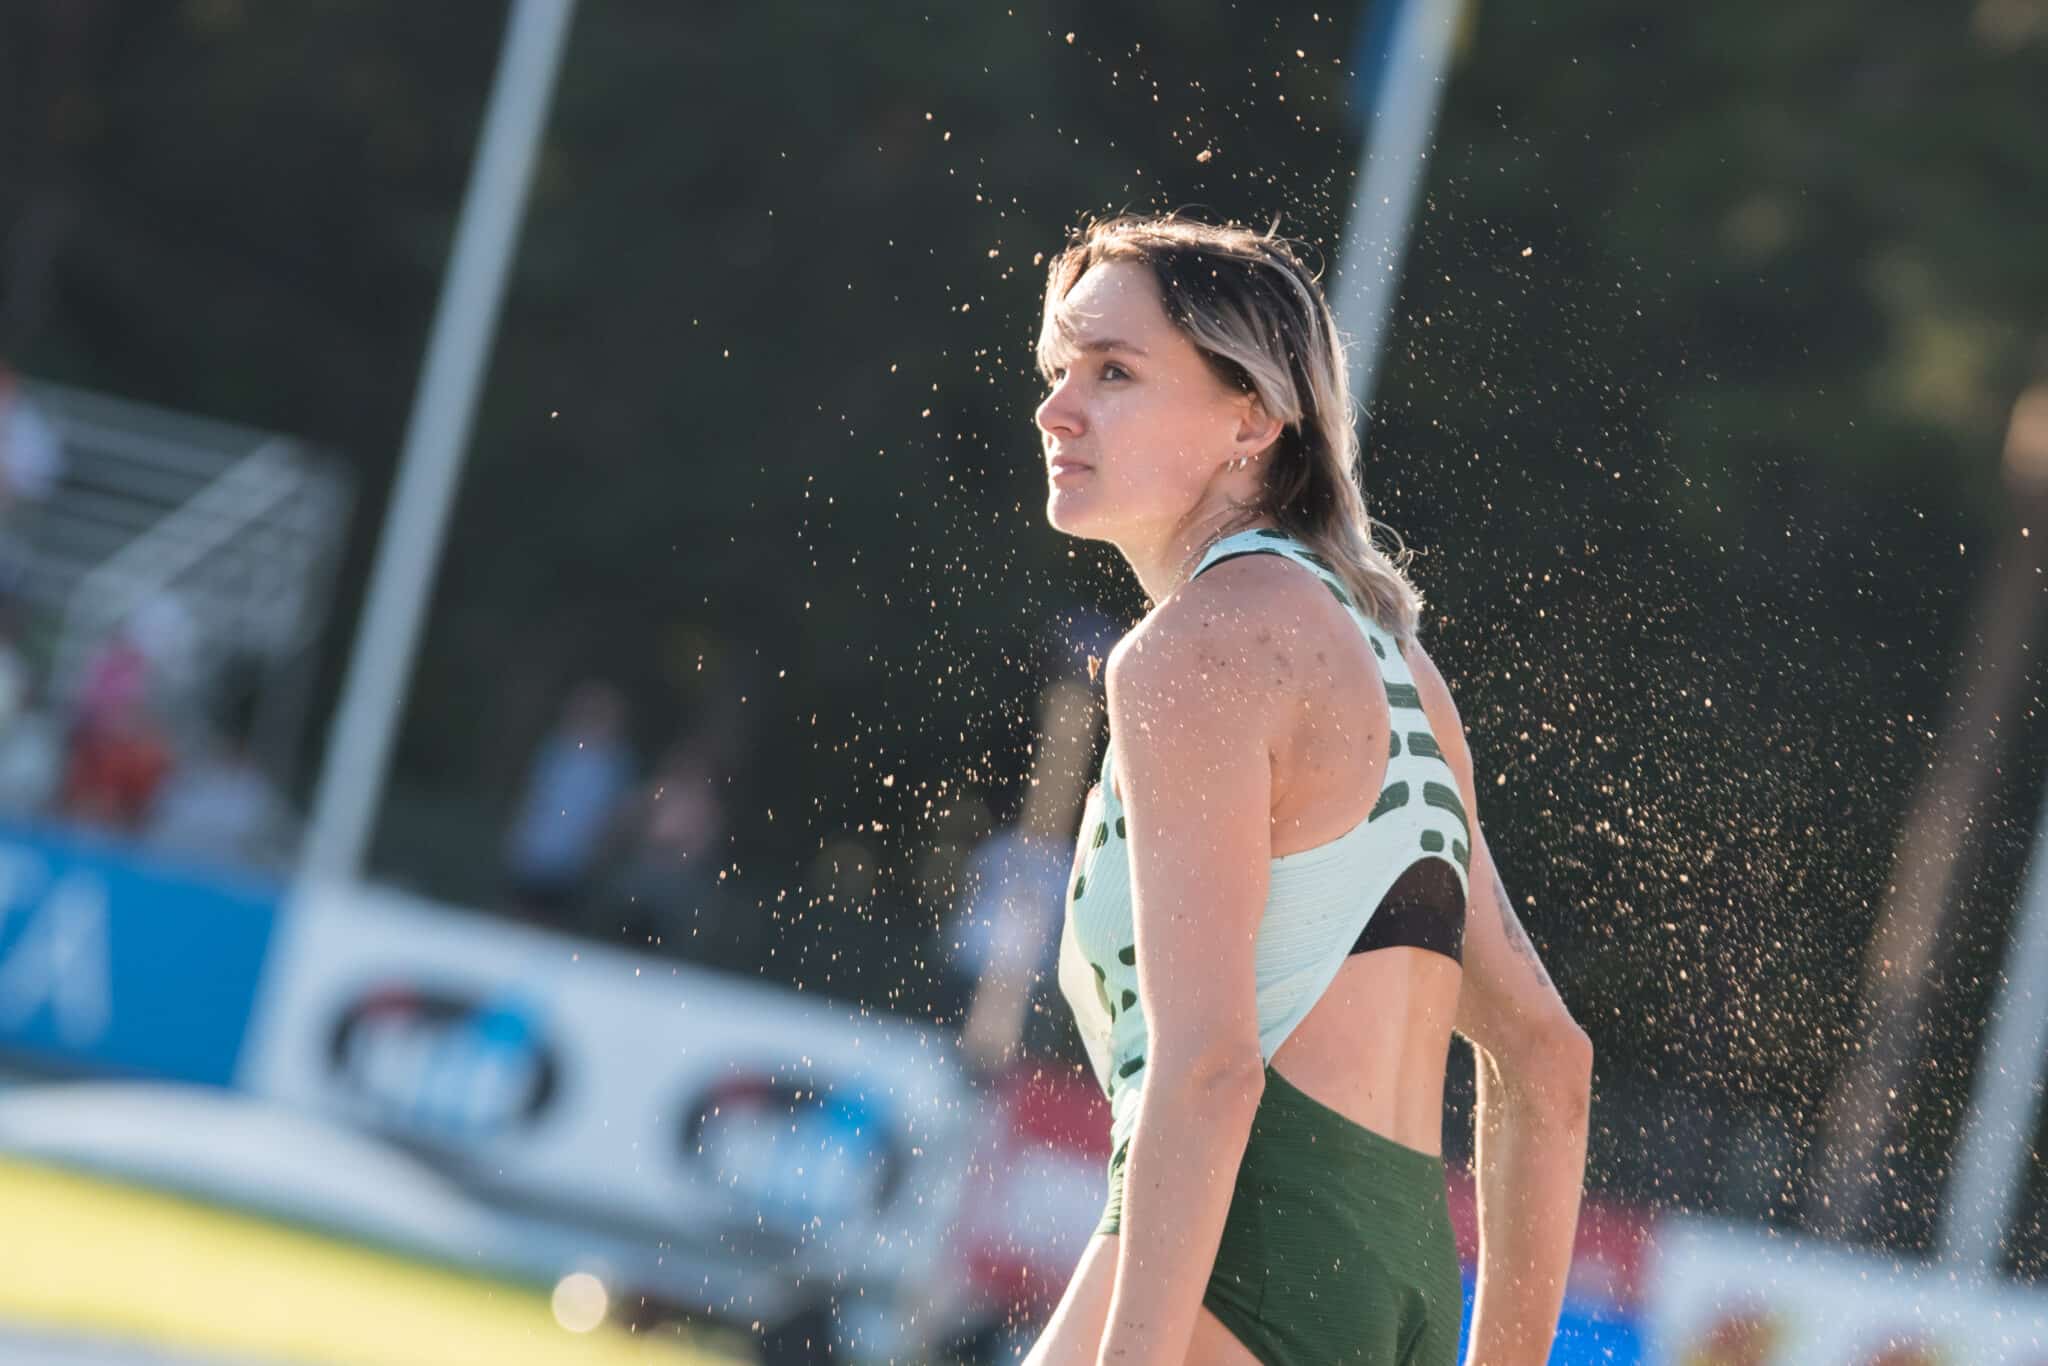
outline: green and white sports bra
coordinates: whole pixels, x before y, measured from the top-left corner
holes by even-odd
[[[1250,553],[1280,554],[1317,576],[1343,604],[1374,650],[1391,709],[1390,756],[1378,799],[1367,816],[1348,832],[1322,845],[1271,860],[1268,897],[1254,943],[1260,1054],[1269,1062],[1354,953],[1406,944],[1460,958],[1471,835],[1456,782],[1423,710],[1414,679],[1395,639],[1354,604],[1327,562],[1281,531],[1262,529],[1225,537],[1207,551],[1195,574],[1227,558]],[[1112,1149],[1120,1154],[1135,1123],[1148,1047],[1147,1027],[1138,997],[1128,830],[1107,750],[1082,820],[1077,870],[1069,887],[1057,975],[1099,1083],[1112,1103]]]

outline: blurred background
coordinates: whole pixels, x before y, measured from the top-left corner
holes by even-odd
[[[2048,1178],[2041,1099],[2048,1028],[2048,738],[2040,632],[2048,587],[2048,0],[1644,6],[1389,0],[1346,6],[760,4],[0,0],[0,1359],[29,1362],[1008,1361],[1033,1338],[1100,1212],[1108,1119],[1049,973],[1080,798],[1103,744],[1098,662],[1146,606],[1115,552],[1046,527],[1031,355],[1047,257],[1088,214],[1175,208],[1278,227],[1324,264],[1369,374],[1367,496],[1416,550],[1427,643],[1457,694],[1486,790],[1488,843],[1598,1061],[1587,1198],[1556,1362],[2048,1363]],[[1470,1062],[1458,1046],[1444,1128],[1455,1214],[1471,1271]]]

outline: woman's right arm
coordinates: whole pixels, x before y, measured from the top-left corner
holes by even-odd
[[[1520,923],[1478,824],[1478,803],[1469,750],[1446,686],[1419,647],[1406,652],[1433,721],[1447,712],[1450,724],[1432,724],[1459,782],[1473,827],[1461,993],[1454,1027],[1472,1043],[1477,1086],[1476,1178],[1480,1232],[1479,1273],[1468,1363],[1477,1366],[1538,1366],[1548,1359],[1568,1276],[1584,1177],[1592,1059],[1591,1042],[1567,1011]]]

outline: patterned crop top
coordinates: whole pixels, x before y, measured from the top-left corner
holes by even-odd
[[[1405,944],[1459,957],[1472,836],[1455,781],[1422,707],[1414,679],[1395,639],[1355,605],[1327,562],[1281,531],[1260,529],[1224,538],[1207,551],[1196,574],[1229,557],[1251,553],[1281,554],[1317,576],[1343,604],[1374,650],[1391,710],[1390,756],[1378,799],[1366,817],[1336,840],[1271,860],[1269,893],[1254,943],[1260,1053],[1267,1062],[1314,1006],[1352,953]],[[1127,824],[1107,751],[1084,813],[1060,946],[1059,983],[1112,1111],[1112,1148],[1120,1156],[1135,1122],[1149,1045],[1138,993]]]

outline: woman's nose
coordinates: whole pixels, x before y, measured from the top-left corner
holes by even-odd
[[[1046,433],[1063,437],[1070,437],[1080,432],[1080,422],[1077,407],[1066,384],[1063,380],[1039,405],[1035,414],[1037,425]]]

